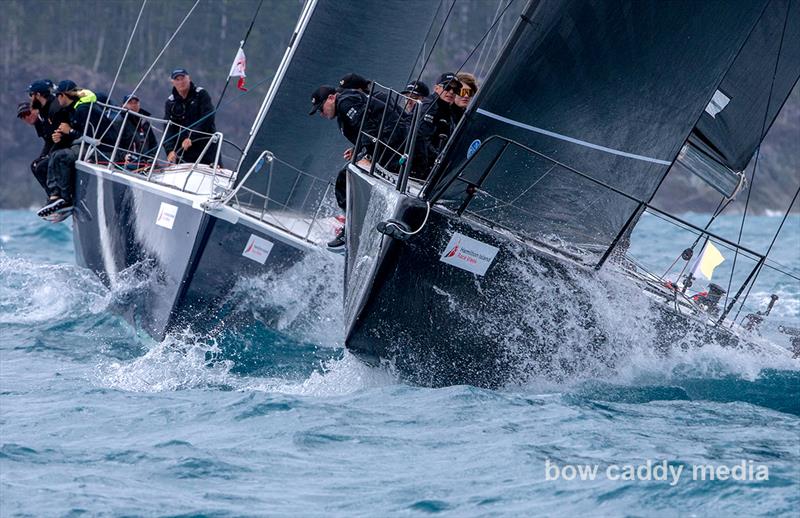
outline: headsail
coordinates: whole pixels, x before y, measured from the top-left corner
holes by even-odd
[[[287,165],[276,163],[270,179],[264,172],[252,175],[246,182],[246,187],[263,193],[269,181],[271,200],[305,213],[312,209],[322,195],[325,184],[337,176],[337,164],[345,165],[341,157],[348,144],[332,123],[308,116],[310,93],[321,84],[335,84],[341,77],[350,72],[356,72],[369,79],[397,87],[404,86],[412,74],[422,45],[437,10],[438,2],[421,0],[364,0],[357,2],[342,2],[334,0],[309,0],[306,6],[284,62],[284,70],[271,87],[251,135],[247,154],[240,168],[240,175],[251,166],[261,151],[268,150]],[[298,175],[297,170],[303,171],[311,176]],[[323,180],[315,182],[312,177]]]
[[[716,91],[711,101],[702,114],[690,139],[690,143],[720,163],[735,171],[742,171],[747,165],[755,150],[766,134],[800,75],[800,3],[795,0],[771,0],[752,32]]]
[[[469,204],[469,211],[529,237],[574,245],[584,252],[605,250],[635,211],[637,204],[568,170],[573,169],[640,199],[649,200],[765,9],[766,1],[715,2],[711,1],[633,2],[564,0],[530,4],[443,158],[442,165],[426,191],[434,198],[451,199],[468,196],[465,183],[448,183],[465,166],[470,148],[496,134],[541,153],[537,155],[495,139],[483,145],[464,169],[461,177],[481,186],[481,193]],[[482,179],[491,164],[492,172]]]

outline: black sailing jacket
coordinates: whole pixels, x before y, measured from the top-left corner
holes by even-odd
[[[181,154],[180,147],[183,140],[188,137],[192,140],[192,145],[183,155],[183,161],[188,162],[196,160],[209,140],[208,136],[196,133],[197,131],[212,134],[216,131],[214,109],[213,103],[209,94],[204,88],[195,86],[192,81],[186,98],[182,98],[174,87],[165,104],[165,114],[164,118],[185,127],[191,128],[187,131],[171,124],[165,138],[164,149],[168,152],[173,150]],[[214,149],[210,149],[206,154],[206,158],[213,158]]]

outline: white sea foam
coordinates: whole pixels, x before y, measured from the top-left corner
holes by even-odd
[[[277,378],[269,379],[253,379],[241,386],[241,390],[253,390],[305,396],[327,397],[345,395],[361,390],[395,384],[399,381],[391,366],[372,367],[365,364],[346,351],[342,358],[333,358],[326,361],[306,379],[299,381],[282,380]]]
[[[71,265],[52,265],[31,262],[25,259],[10,257],[0,252],[0,305],[3,309],[0,313],[0,324],[31,324],[39,322],[51,322],[74,319],[86,314],[98,314],[103,312],[108,304],[108,293],[98,279],[89,272]]]
[[[131,361],[102,363],[97,368],[97,377],[101,385],[122,390],[137,392],[157,392],[214,386],[229,386],[237,384],[237,378],[230,373],[233,362],[219,357],[219,349],[213,338],[198,336],[188,330],[168,335],[162,342],[155,344],[142,356]]]
[[[291,338],[327,346],[341,346],[343,342],[342,305],[342,282],[343,258],[339,255],[320,250],[306,255],[302,261],[294,264],[287,270],[258,277],[242,278],[234,288],[230,297],[230,303],[238,312],[250,312],[257,320]]]

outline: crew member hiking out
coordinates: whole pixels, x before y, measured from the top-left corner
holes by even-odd
[[[47,186],[49,198],[48,203],[36,213],[42,217],[47,217],[56,212],[61,212],[71,207],[72,203],[75,173],[75,164],[78,155],[80,140],[86,128],[87,137],[98,137],[105,146],[98,145],[98,149],[101,153],[111,151],[118,132],[111,125],[111,120],[103,116],[102,110],[95,106],[96,96],[92,91],[78,88],[73,81],[65,80],[58,83],[55,91],[56,99],[61,108],[53,117],[53,123],[56,127],[52,134],[53,145],[48,165]],[[107,156],[106,159],[113,161],[113,157]]]
[[[42,132],[42,122],[39,116],[39,110],[31,108],[30,102],[18,103],[17,112],[17,118],[23,122],[34,127],[39,137],[45,137]],[[31,163],[30,168],[34,176],[43,189],[47,192],[46,180],[47,176],[47,162],[48,158],[44,148],[39,156]],[[41,153],[45,153],[43,156]]]
[[[171,71],[171,78],[173,89],[165,104],[165,118],[175,124],[170,124],[165,137],[165,147],[168,151],[168,161],[175,163],[181,162],[190,163],[198,162],[210,165],[214,163],[217,144],[212,144],[200,158],[203,151],[210,139],[210,135],[216,132],[215,121],[215,112],[212,100],[208,92],[201,87],[195,85],[186,69],[179,68]],[[184,127],[179,128],[176,124]]]
[[[30,167],[34,176],[47,193],[47,175],[49,155],[53,146],[52,136],[55,126],[52,122],[54,113],[60,109],[52,92],[54,86],[51,80],[42,79],[33,82],[29,85],[27,91],[30,98],[30,109],[37,114],[33,124],[38,135],[44,142],[37,158],[31,163]]]
[[[382,101],[374,97],[370,99],[361,90],[347,89],[339,91],[330,85],[322,85],[313,92],[311,98],[312,107],[309,116],[319,112],[322,117],[331,120],[335,119],[343,136],[355,146],[358,141],[360,127],[365,134],[377,137],[380,129],[380,140],[395,149],[400,149],[407,135],[407,127],[397,106],[388,106]],[[372,143],[372,139],[366,137],[361,139],[359,149],[347,148],[342,155],[345,160],[351,160],[354,152],[361,166],[368,167],[378,149],[379,154],[379,164],[390,169],[399,164],[399,156]],[[344,167],[337,177],[335,188],[337,202],[344,211],[346,204],[346,175]],[[344,233],[343,228],[332,241],[328,243],[328,247],[334,249],[344,247]],[[384,125],[381,130],[381,119]]]

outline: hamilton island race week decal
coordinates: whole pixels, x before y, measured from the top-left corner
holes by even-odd
[[[263,265],[268,257],[274,244],[274,243],[252,234],[251,235],[242,253],[242,255]]]
[[[481,276],[485,274],[487,270],[492,263],[498,251],[498,248],[479,241],[458,233],[454,233],[447,245],[440,259],[440,261]]]

